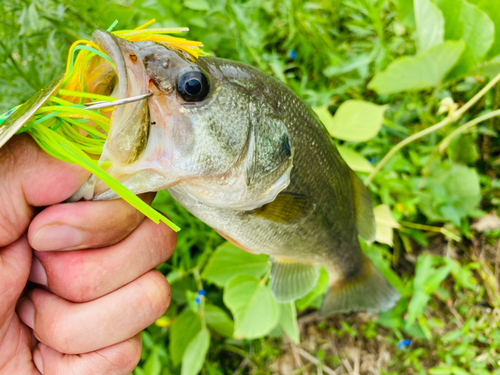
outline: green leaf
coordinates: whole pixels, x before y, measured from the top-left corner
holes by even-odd
[[[443,281],[447,278],[451,271],[451,267],[452,266],[448,265],[440,268],[435,271],[426,279],[425,284],[425,291],[427,294],[431,294],[440,286]]]
[[[424,292],[419,290],[415,290],[409,304],[407,317],[406,326],[409,326],[415,322],[417,318],[421,316],[424,312],[427,305],[430,300],[430,295]]]
[[[479,65],[469,73],[472,76],[481,76],[485,77],[492,78],[499,74],[500,74],[500,62],[495,62],[493,59],[492,61],[485,63]],[[497,135],[492,135],[495,136]]]
[[[374,169],[371,163],[359,153],[349,148],[342,146],[337,146],[337,150],[338,150],[341,156],[351,169],[358,172],[364,172],[369,173]]]
[[[371,139],[377,135],[381,128],[384,118],[384,113],[387,107],[359,100],[349,100],[342,103],[338,109],[330,122],[325,124],[326,127],[332,136],[336,138],[348,141],[361,142]]]
[[[376,221],[376,241],[382,243],[386,244],[392,247],[393,245],[393,228],[399,228],[400,226],[397,222],[393,217],[389,206],[382,204],[374,208],[375,219]]]
[[[433,273],[435,269],[433,266],[433,257],[426,252],[418,257],[418,260],[416,266],[416,273],[413,284],[414,289],[419,289],[423,290],[425,287],[425,283],[429,276]]]
[[[211,329],[219,334],[230,338],[233,337],[234,327],[234,323],[229,317],[224,310],[217,306],[210,304],[205,304],[204,312],[207,325]]]
[[[477,160],[479,156],[478,152],[477,147],[473,138],[471,135],[461,135],[451,142],[450,146],[445,150],[450,158],[451,159],[456,162],[460,162],[464,164],[472,164]]]
[[[174,365],[176,366],[180,364],[186,349],[191,341],[202,329],[202,325],[200,316],[189,309],[185,310],[177,317],[170,330],[170,336],[169,349]]]
[[[266,272],[269,267],[267,255],[257,255],[248,253],[227,242],[218,247],[208,262],[201,275],[201,277],[219,286],[223,286],[236,274],[243,274],[252,276],[257,278],[262,276]]]
[[[36,8],[36,5],[33,1],[29,6],[28,10],[28,14],[31,27],[34,31],[35,31],[39,30],[40,26],[40,18]]]
[[[267,286],[263,285],[254,277],[247,275],[236,275],[226,284],[223,299],[225,304],[232,312],[235,322],[235,336],[239,336],[250,339],[264,336],[272,330],[278,323],[280,312],[280,308]]]
[[[453,205],[449,204],[441,206],[438,210],[439,212],[445,220],[450,221],[456,226],[460,226],[461,216],[458,211]]]
[[[397,8],[398,17],[401,22],[405,25],[410,28],[415,28],[415,20],[413,0],[395,0],[395,4]]]
[[[471,368],[472,374],[475,375],[491,375],[490,371],[486,370],[487,369],[475,368]],[[496,374],[498,375],[498,373]]]
[[[281,328],[292,341],[297,344],[300,342],[300,334],[298,325],[297,320],[297,313],[295,305],[292,301],[287,303],[280,303],[280,311],[281,309],[279,324]]]
[[[463,332],[462,331],[457,329],[458,330],[456,330],[449,332],[443,336],[442,335],[441,341],[444,342],[454,342],[456,341],[463,336]]]
[[[487,56],[489,58],[497,57],[500,53],[500,13],[498,10],[498,2],[491,0],[470,0],[467,2],[474,4],[488,15],[493,22],[495,26],[495,39],[493,44]]]
[[[186,295],[188,291],[192,291],[192,292],[196,291],[196,283],[194,277],[191,275],[187,275],[183,277],[178,279],[171,283],[171,296],[173,301],[180,303],[186,303],[187,301]]]
[[[181,375],[194,375],[198,374],[201,370],[210,344],[210,332],[205,328],[199,332],[189,344],[184,353],[182,360],[182,364]]]
[[[208,10],[211,8],[210,7],[209,3],[205,0],[184,0],[184,6],[191,9],[196,10]]]
[[[368,70],[368,65],[372,62],[375,57],[373,53],[366,53],[364,54],[356,55],[352,58],[346,61],[339,65],[330,66],[323,71],[323,74],[328,77],[347,73],[354,70],[364,69]]]
[[[429,370],[429,374],[434,375],[452,375],[452,373],[450,367],[446,366],[437,366],[433,368],[432,368]]]
[[[201,28],[207,28],[208,26],[208,24],[204,17],[194,17],[190,19],[189,18],[189,23],[195,26],[197,26]]]
[[[418,51],[423,52],[428,49],[444,42],[444,18],[440,9],[430,0],[414,0],[414,8],[418,39],[417,40]]]
[[[459,367],[455,366],[454,366],[451,368],[453,375],[471,375],[470,372],[467,371]]]
[[[424,331],[420,325],[416,322],[414,323],[409,325],[405,325],[402,330],[412,337],[424,340],[429,340],[429,338]]]
[[[325,126],[333,121],[333,117],[329,110],[327,106],[322,106],[324,107],[314,107],[312,108],[313,110],[319,118],[320,120]]]
[[[481,196],[479,176],[476,170],[460,164],[441,163],[434,165],[431,169],[431,175],[420,195],[419,209],[431,220],[436,221],[451,221],[456,225],[460,225],[460,220],[475,212],[481,200]]]
[[[445,20],[445,40],[451,40],[462,41],[466,43],[466,48],[460,59],[448,76],[449,80],[463,76],[478,64],[490,49],[493,43],[495,35],[495,26],[487,14],[476,6],[464,0],[437,0],[436,3],[443,13]]]
[[[144,365],[144,372],[149,375],[160,375],[162,367],[161,357],[166,357],[165,349],[161,346],[155,345],[152,350],[151,354],[148,356],[147,360]]]
[[[416,273],[413,284],[413,294],[408,309],[407,322],[407,326],[412,324],[423,314],[432,294],[448,276],[451,272],[453,266],[449,264],[436,269],[434,265],[440,258],[426,254],[422,254],[418,259],[416,267]]]
[[[314,289],[305,296],[295,301],[295,304],[298,310],[302,310],[310,306],[312,302],[316,300],[317,297],[323,296],[325,292],[328,287],[329,281],[329,276],[327,271],[322,267],[320,267],[320,273],[318,281]]]
[[[458,61],[465,47],[465,43],[460,41],[458,42],[447,41],[439,45],[435,46],[416,56],[412,57],[405,57],[397,59],[389,65],[385,71],[377,73],[373,79],[369,83],[368,88],[375,90],[379,94],[387,94],[410,90],[419,90],[433,87],[439,84],[445,76]]]

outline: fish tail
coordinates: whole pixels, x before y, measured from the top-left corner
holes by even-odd
[[[367,257],[363,255],[364,261],[362,266],[357,273],[348,277],[340,278],[332,282],[327,290],[321,307],[319,311],[319,316],[324,316],[336,313],[347,313],[355,311],[380,312],[386,311],[394,307],[400,297],[396,290],[392,286]]]

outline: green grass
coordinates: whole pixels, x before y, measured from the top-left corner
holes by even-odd
[[[470,226],[487,212],[496,214],[500,203],[499,120],[494,117],[480,124],[464,135],[453,140],[442,154],[437,151],[438,144],[455,129],[469,121],[500,107],[500,90],[496,85],[455,124],[451,124],[410,144],[391,159],[373,179],[369,187],[375,205],[386,204],[400,227],[394,231],[392,247],[379,243],[366,247],[367,252],[405,295],[396,308],[379,316],[362,314],[340,315],[319,321],[313,314],[321,298],[316,297],[298,307],[301,345],[292,344],[278,328],[259,339],[226,338],[210,326],[211,343],[203,369],[203,374],[269,374],[291,368],[298,373],[320,373],[322,365],[343,374],[359,365],[363,375],[375,368],[386,374],[484,375],[500,373],[499,291],[495,268],[500,229],[494,227],[480,231]],[[18,1],[5,0],[0,5],[0,114],[26,100],[65,69],[67,52],[71,43],[78,39],[88,39],[95,28],[106,28],[118,19],[118,29],[132,28],[156,17],[158,27],[187,26],[191,29],[186,38],[203,41],[205,51],[218,56],[252,64],[285,82],[313,107],[325,108],[334,115],[342,103],[354,99],[387,106],[382,127],[374,138],[361,142],[335,140],[338,144],[355,151],[375,165],[400,141],[443,120],[447,114],[437,114],[440,101],[449,95],[461,106],[475,96],[490,78],[499,72],[498,63],[490,63],[481,71],[471,70],[468,77],[444,79],[434,87],[388,94],[368,89],[369,82],[398,58],[417,54],[417,35],[411,0],[326,0],[309,1],[287,0],[210,0],[156,1],[150,0],[65,2],[52,0]],[[180,374],[181,370],[172,355],[171,328],[183,311],[199,312],[199,306],[194,303],[197,290],[204,288],[208,296],[202,301],[219,307],[231,318],[230,310],[223,303],[223,288],[202,274],[215,251],[224,242],[213,230],[195,219],[163,192],[158,195],[154,205],[181,227],[177,250],[168,262],[159,267],[172,284],[172,304],[165,316],[143,333],[144,353],[136,374]],[[410,347],[396,348],[402,339],[412,339]],[[202,323],[211,320],[201,313]],[[314,360],[300,354],[306,351]],[[409,69],[408,76],[417,74]],[[359,173],[365,179],[369,173]]]

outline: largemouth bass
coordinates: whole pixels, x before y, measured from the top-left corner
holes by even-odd
[[[117,91],[120,97],[140,95],[151,91],[155,94],[146,101],[124,105],[115,110],[101,162],[111,166],[106,170],[136,194],[167,189],[175,199],[195,216],[215,229],[229,241],[246,250],[271,255],[271,291],[279,302],[291,301],[307,294],[317,283],[320,264],[330,273],[330,284],[320,310],[320,315],[361,310],[376,312],[384,311],[394,306],[400,296],[363,253],[359,243],[358,234],[368,240],[374,239],[376,229],[371,200],[367,190],[361,181],[342,159],[324,126],[312,110],[288,87],[274,78],[248,65],[209,56],[194,57],[182,51],[152,42],[128,42],[106,32],[97,30],[92,38],[115,62],[117,80],[110,76],[111,69],[103,68],[104,60],[90,64],[89,78],[109,83],[115,87],[94,86],[105,91]],[[116,194],[95,178],[91,178],[73,198],[101,200],[117,198]]]

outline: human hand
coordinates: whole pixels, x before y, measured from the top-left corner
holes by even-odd
[[[72,195],[88,177],[88,173],[76,166],[59,161],[43,153],[28,136],[16,136],[0,150],[0,374],[66,374],[129,374],[139,361],[141,353],[140,331],[151,324],[165,312],[170,301],[170,288],[162,274],[152,269],[166,260],[171,255],[176,243],[176,234],[164,225],[155,225],[122,200],[58,204]],[[38,285],[32,290],[25,289],[28,279]],[[152,194],[142,198],[151,202]],[[51,206],[40,212],[38,207]]]

